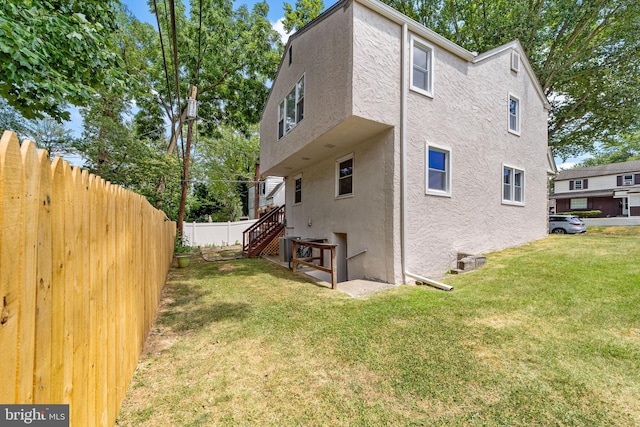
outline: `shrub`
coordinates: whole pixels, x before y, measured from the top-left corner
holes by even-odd
[[[588,211],[578,211],[560,212],[555,215],[571,215],[581,217],[595,217],[601,214],[603,212],[600,210],[592,210]]]

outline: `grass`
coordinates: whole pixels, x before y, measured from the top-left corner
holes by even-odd
[[[171,270],[163,298],[163,304],[125,400],[117,424],[129,426],[282,426],[286,425],[339,426],[431,425],[454,426],[640,425],[640,243],[640,227],[589,227],[588,234],[573,236],[555,235],[522,247],[489,254],[487,266],[475,272],[444,280],[456,288],[451,294],[426,287],[401,286],[360,299],[316,285],[266,261],[255,259],[208,263],[197,259],[189,268]]]

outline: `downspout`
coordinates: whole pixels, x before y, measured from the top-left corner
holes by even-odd
[[[407,214],[407,204],[406,200],[407,194],[407,180],[406,149],[407,143],[406,138],[407,118],[407,93],[406,89],[407,57],[407,51],[408,27],[405,21],[402,26],[401,57],[401,118],[400,129],[401,151],[401,215],[400,219],[401,233],[401,257],[402,269],[405,283],[407,277],[411,278],[418,282],[424,283],[442,290],[451,291],[453,287],[437,281],[409,272],[407,268],[407,245],[408,233],[406,224]]]

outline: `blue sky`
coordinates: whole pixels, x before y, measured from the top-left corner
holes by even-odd
[[[154,15],[150,12],[146,1],[142,0],[122,0],[122,3],[126,5],[134,15],[141,21],[150,23],[156,28],[156,21]],[[268,18],[274,25],[284,16],[283,6],[286,0],[267,0],[267,4],[269,5],[269,11]],[[242,5],[246,5],[250,8],[259,1],[255,0],[247,0],[249,1],[236,0],[233,4],[237,7]],[[288,3],[295,4],[295,0],[288,0]],[[328,3],[332,3],[330,0]]]

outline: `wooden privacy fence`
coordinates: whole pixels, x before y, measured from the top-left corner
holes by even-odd
[[[45,404],[69,404],[71,426],[114,425],[119,408],[136,366],[144,341],[154,317],[172,258],[176,225],[141,196],[109,183],[58,158],[50,162],[46,150],[37,151],[32,141],[25,141],[21,147],[15,133],[5,131],[0,143],[0,403]]]

